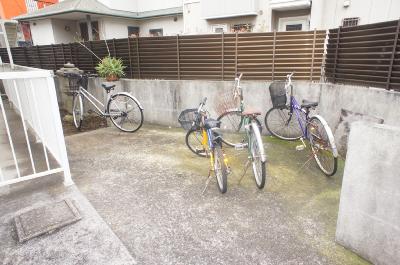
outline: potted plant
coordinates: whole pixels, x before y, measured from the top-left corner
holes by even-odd
[[[113,57],[107,56],[102,59],[99,64],[95,68],[98,73],[100,77],[106,78],[107,81],[115,81],[119,80],[119,78],[125,75],[124,70],[126,68],[123,64],[123,60]]]

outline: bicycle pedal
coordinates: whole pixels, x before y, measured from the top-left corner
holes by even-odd
[[[305,149],[304,145],[298,145],[297,147],[296,145],[296,150],[299,151],[301,151]]]
[[[234,146],[235,150],[242,150],[246,148],[247,148],[247,144],[237,144],[235,145]]]

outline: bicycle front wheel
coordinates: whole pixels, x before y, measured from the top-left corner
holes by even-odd
[[[238,144],[242,144],[245,139],[245,130],[243,124],[243,119],[242,112],[238,110],[233,110],[224,113],[217,118],[218,121],[221,121],[221,127],[220,125],[222,136],[222,141],[227,145],[233,147]],[[259,126],[261,132],[262,128],[259,120],[255,119]]]
[[[282,109],[276,108],[272,108],[266,113],[265,120],[265,124],[268,131],[274,136],[280,139],[285,140],[298,140],[302,135],[302,131],[300,127],[295,113],[291,113],[287,106]]]
[[[214,148],[213,152],[214,162],[214,170],[217,181],[217,185],[221,193],[225,193],[227,190],[227,178],[228,172],[227,167],[225,163],[221,145],[217,144]]]
[[[130,95],[121,93],[117,93],[112,96],[109,100],[107,106],[107,111],[113,124],[122,131],[127,132],[134,132],[138,130],[142,126],[143,122],[143,111],[140,107],[138,103]]]
[[[310,118],[307,124],[308,137],[310,141],[310,145],[315,159],[318,166],[325,175],[330,176],[334,175],[337,170],[337,159],[338,155],[333,135],[331,129],[323,118],[319,116],[314,116]]]
[[[82,94],[78,93],[75,93],[73,99],[73,116],[74,126],[79,130],[81,129],[83,118],[84,111],[83,108],[83,98]]]
[[[202,157],[206,157],[207,153],[203,145],[203,134],[201,129],[191,128],[187,133],[185,138],[186,144],[191,151],[197,155]]]
[[[249,133],[249,145],[248,147],[250,151],[252,160],[252,167],[255,180],[257,187],[260,189],[264,188],[266,180],[266,160],[264,148],[260,132],[258,127],[256,123],[252,122]]]

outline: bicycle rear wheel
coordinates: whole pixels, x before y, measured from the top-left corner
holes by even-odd
[[[252,121],[249,133],[249,149],[251,154],[252,160],[252,167],[255,180],[257,187],[260,189],[264,188],[266,180],[266,160],[264,148],[260,132],[258,126],[255,125],[257,124]]]
[[[265,124],[268,131],[274,136],[283,140],[298,140],[302,135],[302,131],[300,127],[295,113],[291,113],[288,107],[280,109],[281,108],[272,108],[266,113],[265,120]]]
[[[338,155],[333,135],[331,129],[323,118],[319,116],[314,116],[310,118],[307,124],[307,129],[309,137],[311,147],[313,154],[318,166],[325,175],[330,176],[334,175],[337,170],[337,159]]]
[[[187,132],[185,139],[186,144],[191,151],[197,155],[202,157],[206,157],[207,153],[202,143],[203,141],[203,137],[202,130],[193,128]]]
[[[221,123],[220,130],[222,134],[222,141],[227,145],[233,147],[238,144],[242,144],[245,139],[245,130],[243,124],[243,119],[242,112],[238,110],[229,111],[224,113],[217,118]],[[262,129],[260,121],[257,119],[254,120],[259,124],[260,133]]]
[[[84,114],[83,105],[83,98],[82,94],[78,93],[75,93],[73,97],[73,116],[74,126],[79,130],[81,129],[83,118],[83,112]]]
[[[217,181],[217,185],[221,193],[225,193],[227,190],[227,178],[228,172],[227,167],[224,160],[224,156],[222,150],[221,144],[216,144],[213,151],[214,163],[214,171]]]
[[[138,130],[142,126],[143,122],[143,111],[139,105],[133,97],[127,94],[123,93],[117,93],[112,96],[109,100],[107,106],[107,111],[110,115],[110,119],[115,126],[122,131],[127,132],[134,132]]]

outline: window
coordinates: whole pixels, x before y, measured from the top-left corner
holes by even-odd
[[[287,24],[286,27],[286,31],[301,31],[302,29],[302,24]]]
[[[298,16],[296,17],[280,17],[278,21],[278,31],[294,31],[309,30],[309,16]]]
[[[211,29],[213,33],[220,33],[227,32],[228,26],[227,24],[213,24],[215,25],[211,25]]]
[[[79,24],[81,35],[81,37],[84,41],[88,41],[89,40],[89,36],[88,31],[87,22],[83,22],[79,23]],[[98,23],[97,21],[93,21],[92,23],[91,21],[92,31],[93,40],[99,40],[99,28]]]
[[[344,18],[342,22],[342,27],[348,27],[357,26],[359,24],[360,18],[358,17],[353,17],[351,18]]]
[[[128,26],[128,37],[132,38],[139,37],[140,30],[139,27],[133,26]]]
[[[232,32],[252,32],[252,28],[254,27],[250,24],[235,24],[231,29]]]
[[[163,30],[162,28],[160,29],[150,29],[149,32],[150,36],[153,37],[163,36]]]

